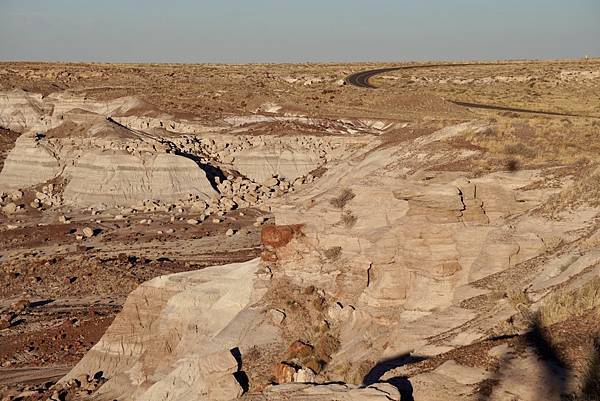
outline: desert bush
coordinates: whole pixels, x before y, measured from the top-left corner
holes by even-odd
[[[516,308],[520,305],[528,306],[531,302],[528,297],[526,293],[523,289],[517,289],[515,290],[509,291],[506,295],[513,306]]]
[[[340,195],[332,199],[331,199],[330,203],[335,207],[341,209],[343,209],[347,203],[355,197],[355,194],[349,189],[344,189],[340,194]]]
[[[356,215],[355,217],[351,212],[347,212],[342,214],[341,220],[345,227],[349,228],[353,227],[356,223],[357,219]]]
[[[340,246],[336,246],[325,250],[324,252],[324,256],[328,259],[330,260],[334,260],[338,259],[341,254],[342,249]]]

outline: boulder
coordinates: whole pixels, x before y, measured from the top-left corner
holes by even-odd
[[[201,393],[206,400],[234,400],[243,393],[244,383],[237,380],[241,364],[236,347],[243,345],[242,338],[246,338],[252,343],[260,342],[259,338],[246,336],[248,319],[256,320],[255,312],[246,308],[261,297],[265,292],[254,284],[255,274],[259,267],[259,259],[247,262],[209,268],[159,277],[143,284],[130,294],[121,312],[100,340],[60,383],[65,383],[74,378],[93,374],[100,369],[109,380],[96,391],[95,398],[101,400],[117,399],[152,401],[171,399],[182,401],[195,401]],[[263,332],[262,341],[273,340]]]

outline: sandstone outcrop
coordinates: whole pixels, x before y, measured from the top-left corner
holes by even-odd
[[[233,400],[242,394],[245,386],[238,346],[250,340],[245,332],[255,315],[249,306],[260,298],[262,291],[256,283],[256,273],[259,267],[259,260],[244,263],[210,268],[199,271],[160,277],[144,284],[131,294],[123,310],[100,341],[63,381],[85,374],[93,374],[100,370],[108,380],[96,393],[97,399],[144,400],[196,400],[200,397],[209,400]],[[269,341],[268,335],[258,341]]]

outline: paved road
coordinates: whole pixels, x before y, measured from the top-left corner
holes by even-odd
[[[377,87],[370,83],[370,79],[374,76],[389,72],[401,70],[432,68],[451,67],[481,66],[500,65],[508,65],[516,63],[471,63],[453,64],[429,64],[382,68],[358,72],[346,77],[345,81],[350,85],[361,88],[376,89]],[[573,117],[583,117],[587,118],[600,119],[600,116],[593,116],[569,113],[561,112],[545,111],[494,105],[456,101],[445,99],[456,105],[468,108],[503,111],[522,113],[547,115]]]
[[[359,87],[373,89],[377,88],[369,82],[370,78],[374,76],[389,72],[403,70],[448,67],[480,66],[491,65],[502,65],[507,63],[500,64],[496,63],[495,64],[489,63],[461,63],[463,64],[456,63],[454,64],[437,64],[415,65],[396,67],[390,67],[364,71],[353,74],[347,77],[345,80],[348,84]]]

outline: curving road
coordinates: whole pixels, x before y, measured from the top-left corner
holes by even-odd
[[[345,78],[345,82],[350,85],[361,88],[376,89],[377,87],[370,83],[370,79],[374,76],[393,71],[404,70],[430,68],[453,67],[504,65],[518,64],[516,63],[470,63],[454,64],[450,63],[448,64],[436,64],[414,65],[395,67],[382,68],[363,71],[352,74]],[[545,115],[571,117],[580,117],[596,119],[600,119],[600,116],[595,116],[558,112],[536,110],[484,104],[456,101],[445,99],[454,104],[462,107],[489,110],[506,111],[520,113],[538,114]]]
[[[396,67],[392,67],[369,70],[355,73],[344,79],[348,84],[359,87],[373,89],[377,88],[369,82],[370,78],[374,76],[389,72],[403,70],[448,67],[482,66],[491,65],[506,65],[511,63],[454,63],[456,64],[449,63],[445,64],[436,64],[414,65]]]

